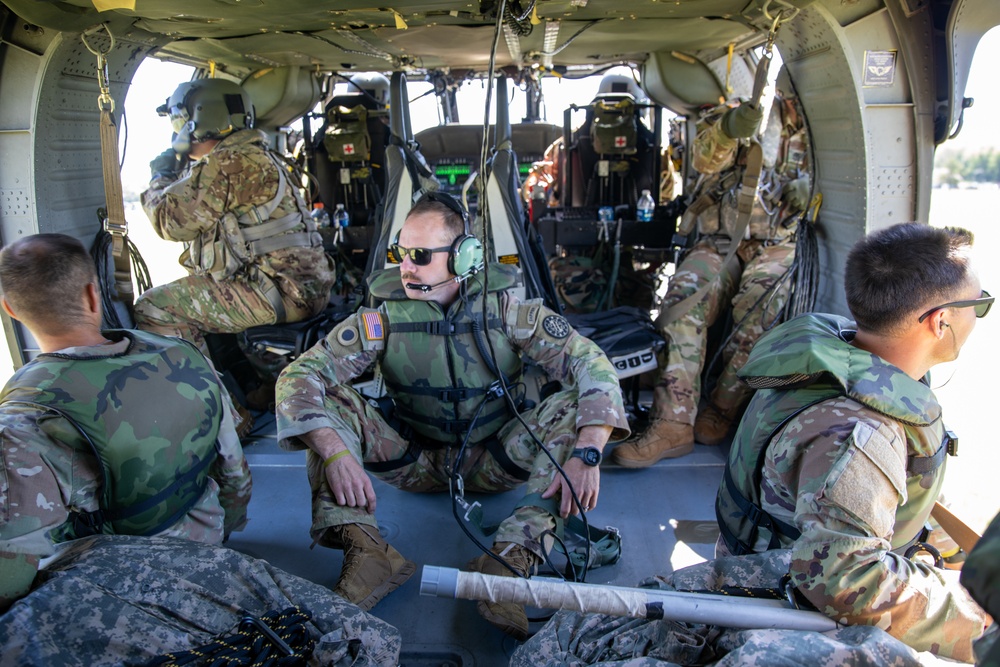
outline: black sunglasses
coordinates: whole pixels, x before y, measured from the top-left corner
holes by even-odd
[[[951,307],[951,308],[974,307],[976,318],[983,318],[990,310],[995,298],[990,295],[987,291],[982,290],[980,298],[975,299],[951,302],[934,307],[923,314],[917,321],[922,322],[933,313],[938,310]]]
[[[393,261],[397,263],[401,263],[405,257],[409,256],[413,263],[419,266],[427,266],[432,260],[433,253],[448,252],[452,249],[449,247],[425,248],[407,248],[397,244],[392,244],[389,249],[390,255]]]

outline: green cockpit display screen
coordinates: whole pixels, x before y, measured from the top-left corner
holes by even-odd
[[[468,178],[472,170],[471,165],[467,164],[439,164],[434,167],[434,173],[439,179],[452,186],[461,184]],[[518,164],[518,170],[521,177],[527,176],[530,171],[531,163],[526,162]]]

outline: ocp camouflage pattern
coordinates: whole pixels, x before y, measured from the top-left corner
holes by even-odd
[[[348,384],[383,358],[383,347],[408,344],[404,334],[392,334],[392,323],[384,318],[386,341],[370,341],[358,333],[366,330],[358,314],[340,323],[328,336],[283,371],[277,384],[278,437],[283,447],[290,449],[306,448],[297,436],[321,428],[333,428],[359,461],[396,460],[405,452],[408,443]],[[572,330],[562,339],[549,334],[541,324],[548,317],[560,317],[535,300],[522,302],[505,292],[499,301],[504,333],[513,348],[540,365],[551,378],[562,381],[565,388],[523,416],[557,459],[565,462],[580,427],[606,424],[614,427],[612,438],[620,439],[628,434],[628,425],[617,376],[603,352],[592,342]],[[528,493],[546,489],[555,475],[554,468],[515,419],[497,431],[506,452],[516,464],[533,472],[527,484]],[[402,489],[417,491],[440,491],[448,488],[444,463],[453,452],[446,450],[422,451],[417,462],[376,476]],[[336,506],[317,457],[310,451],[307,464],[313,495],[313,532],[345,522],[375,523],[363,510]],[[493,491],[511,488],[521,483],[505,472],[481,446],[469,449],[466,460],[466,488]],[[523,508],[503,525],[496,539],[516,542],[536,551],[541,526],[552,527],[552,517],[541,508]],[[470,284],[470,299],[477,305],[482,287],[480,274]],[[443,317],[449,317],[462,306],[457,301]],[[398,269],[388,269],[398,282]]]
[[[711,394],[710,401],[724,413],[732,413],[744,404],[751,392],[736,376],[736,372],[744,363],[755,341],[776,322],[788,298],[788,285],[777,287],[771,296],[766,296],[794,260],[794,245],[787,243],[766,246],[757,242],[747,242],[743,247],[750,253],[746,266],[738,279],[732,271],[723,271],[723,256],[713,246],[711,240],[705,240],[690,251],[671,279],[660,309],[668,310],[712,281],[701,301],[659,330],[668,344],[659,354],[659,372],[654,385],[654,405],[657,418],[694,425],[701,391],[701,379],[706,353],[708,328],[731,307],[734,325],[739,323],[720,356],[721,373]]]
[[[332,260],[320,246],[278,249],[259,257],[231,280],[220,281],[217,290],[198,293],[206,287],[193,276],[148,290],[136,303],[136,318],[140,328],[188,337],[193,329],[203,331],[240,331],[250,325],[274,323],[275,314],[257,283],[256,271],[273,281],[279,290],[286,312],[286,321],[293,322],[314,315],[326,306],[335,277]],[[187,248],[198,239],[210,245],[221,234],[220,222],[225,213],[243,214],[252,207],[266,204],[274,199],[279,182],[279,174],[267,152],[264,134],[256,130],[240,130],[226,137],[207,156],[190,164],[175,182],[165,177],[154,178],[148,190],[142,194],[142,204],[158,235],[166,240],[184,242]],[[272,217],[308,213],[297,190],[291,182]],[[186,250],[180,261],[191,270],[196,264]]]
[[[758,389],[735,436],[728,463],[738,489],[772,515],[797,527],[802,533],[798,540],[781,539],[781,545],[792,550],[790,572],[793,584],[814,606],[836,620],[855,625],[876,625],[915,649],[970,662],[972,641],[984,631],[984,614],[958,583],[958,574],[903,557],[889,549],[901,547],[918,534],[939,495],[945,466],[925,474],[908,474],[907,457],[930,457],[940,449],[944,433],[940,405],[927,385],[912,378],[875,355],[850,345],[854,324],[838,316],[813,314],[797,317],[759,339],[739,375]],[[720,486],[717,511],[721,520],[738,535],[747,533],[741,512],[727,500],[728,492]],[[769,444],[759,487],[752,482],[759,448],[796,408],[813,404],[789,420]],[[769,533],[762,529],[755,548],[766,549]]]

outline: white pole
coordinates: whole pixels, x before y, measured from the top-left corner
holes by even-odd
[[[825,632],[839,627],[835,621],[817,612],[794,609],[783,601],[697,593],[690,593],[564,582],[545,578],[524,579],[460,571],[456,569],[424,565],[420,593],[425,595],[497,602],[509,602],[541,608],[558,609],[650,619],[660,619],[737,628],[771,628]]]

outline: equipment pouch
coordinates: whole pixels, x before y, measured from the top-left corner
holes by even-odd
[[[367,109],[360,105],[350,109],[340,107],[330,110],[328,120],[328,126],[323,139],[324,144],[330,161],[339,162],[359,162],[369,160],[371,151],[371,139],[367,126]]]
[[[613,103],[598,99],[593,108],[593,120],[591,126],[591,137],[594,149],[599,154],[633,154],[637,152],[637,128],[634,101],[624,99]]]

